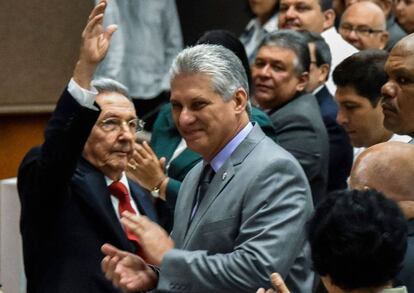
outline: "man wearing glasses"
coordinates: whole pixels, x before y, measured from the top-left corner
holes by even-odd
[[[339,30],[340,35],[348,42],[360,50],[373,49],[384,49],[387,44],[388,38],[388,33],[386,30],[386,19],[383,10],[375,3],[368,1],[361,1],[363,2],[358,2],[351,5],[346,9],[341,19]]]
[[[119,217],[124,209],[133,213],[147,216],[155,221],[156,215],[147,192],[127,179],[124,172],[134,151],[135,134],[142,126],[137,118],[133,104],[127,97],[126,88],[113,80],[101,80],[91,84],[91,80],[96,68],[107,52],[110,38],[116,27],[112,25],[105,30],[102,26],[102,18],[107,2],[103,0],[93,10],[83,33],[80,55],[72,78],[57,104],[56,108],[45,132],[45,141],[41,146],[31,149],[21,164],[18,177],[18,186],[21,203],[21,231],[23,239],[23,250],[28,293],[97,292],[118,293],[122,292],[106,280],[100,268],[100,262],[103,256],[99,251],[103,243],[110,242],[128,251],[139,253],[138,241],[120,224]]]

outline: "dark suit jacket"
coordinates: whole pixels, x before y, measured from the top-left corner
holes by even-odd
[[[310,94],[297,94],[292,100],[276,109],[269,111],[269,115],[275,127],[279,144],[288,151],[298,160],[305,172],[311,187],[313,200],[315,205],[326,194],[328,174],[329,150],[329,145],[327,132],[323,122],[318,104],[315,97]]]
[[[181,136],[178,131],[173,120],[171,110],[171,104],[169,103],[162,107],[153,128],[151,143],[152,148],[158,157],[166,157],[167,161],[170,165],[168,171],[169,181],[166,192],[167,196],[167,204],[162,201],[157,202],[157,208],[161,223],[164,228],[169,231],[172,229],[173,219],[173,213],[181,183],[186,175],[201,159],[200,155],[187,148],[177,157],[171,161],[170,160],[174,152],[181,140]],[[253,107],[252,109],[251,120],[257,122],[266,134],[276,142],[276,134],[271,121],[265,113],[258,109]]]
[[[310,248],[306,239],[305,227],[313,209],[309,186],[303,171],[294,157],[266,136],[256,123],[254,127],[214,176],[202,201],[190,224],[189,219],[203,165],[201,161],[185,177],[177,199],[174,226],[171,236],[174,240],[176,248],[166,253],[161,266],[158,289],[163,292],[194,292],[201,293],[254,292],[260,287],[268,287],[270,274],[276,270],[284,277],[291,292],[310,292],[313,285],[313,275],[310,262]]]
[[[326,86],[324,86],[315,95],[317,99],[325,126],[326,127],[329,139],[329,169],[327,191],[329,192],[335,190],[343,189],[347,188],[347,178],[348,178],[352,167],[353,159],[353,149],[348,136],[344,129],[336,122],[337,106]]]
[[[408,232],[407,245],[407,249],[402,266],[401,270],[397,276],[394,281],[394,286],[406,286],[409,293],[414,293],[414,219],[410,219],[408,222]]]
[[[134,251],[133,246],[128,240],[114,210],[103,174],[81,157],[83,147],[100,112],[81,107],[65,89],[46,130],[44,144],[29,151],[20,167],[18,177],[18,189],[21,202],[21,231],[23,239],[24,261],[28,293],[58,293],[121,292],[105,279],[100,267],[103,255],[100,251],[101,245],[108,242],[125,250]],[[156,221],[156,215],[150,198],[144,190],[130,182],[131,194],[141,212]]]

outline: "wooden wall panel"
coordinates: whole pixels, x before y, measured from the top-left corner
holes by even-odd
[[[50,114],[25,115],[16,115],[0,116],[0,179],[3,179],[17,176],[18,167],[25,154],[30,148],[43,142],[43,133],[47,122],[50,117]]]

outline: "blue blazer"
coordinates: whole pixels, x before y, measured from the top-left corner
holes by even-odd
[[[28,293],[51,293],[96,292],[121,293],[105,277],[100,268],[100,263],[103,257],[99,247],[108,242],[124,250],[135,252],[134,248],[127,238],[113,207],[104,176],[101,172],[81,157],[83,147],[100,113],[80,106],[65,89],[45,132],[45,141],[42,146],[33,148],[25,157],[19,169],[18,180],[18,189],[21,202],[21,219],[20,226],[23,239],[23,251]],[[129,182],[132,197],[141,213],[156,221],[157,217],[148,193],[134,183]]]
[[[347,178],[349,177],[353,161],[353,149],[348,136],[344,129],[336,122],[337,106],[326,86],[325,86],[315,95],[321,111],[323,121],[327,130],[329,141],[329,166],[327,192],[347,188]]]

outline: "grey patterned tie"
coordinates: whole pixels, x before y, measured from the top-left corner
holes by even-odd
[[[210,164],[206,164],[201,174],[197,190],[197,192],[193,205],[192,211],[190,217],[190,224],[199,206],[208,189],[210,183],[215,174],[215,173]]]

